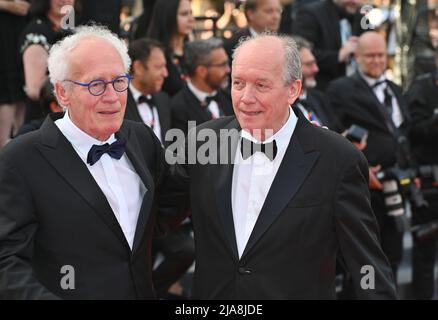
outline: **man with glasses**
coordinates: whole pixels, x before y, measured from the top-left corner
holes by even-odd
[[[129,83],[132,78],[127,74],[131,62],[123,42],[104,28],[92,26],[78,28],[76,33],[53,46],[48,61],[50,76],[58,101],[67,111],[63,114],[50,115],[39,130],[19,137],[10,143],[0,154],[0,299],[142,299],[155,298],[151,277],[150,245],[153,232],[166,232],[168,227],[178,224],[184,217],[184,208],[176,207],[175,197],[166,186],[178,186],[170,178],[160,142],[147,126],[128,121],[123,122]]]
[[[407,134],[410,118],[406,101],[403,97],[401,88],[386,78],[385,73],[387,65],[387,49],[385,40],[378,32],[368,31],[360,36],[358,40],[358,47],[355,55],[359,70],[351,76],[338,79],[330,83],[327,89],[328,96],[342,126],[341,131],[348,128],[354,124],[367,129],[369,133],[366,146],[363,150],[370,166],[379,168],[383,171],[392,168],[397,164],[403,168],[406,164],[405,146],[401,144]],[[391,207],[387,207],[388,202],[385,197],[381,183],[370,174],[370,182],[371,204],[379,225],[380,240],[382,247],[389,260],[395,276],[402,259],[403,248],[402,243],[402,230],[398,227],[394,216],[388,215]]]
[[[172,127],[180,129],[187,133],[188,121],[195,121],[197,125],[210,120],[233,114],[231,100],[228,95],[223,93],[222,88],[226,88],[230,72],[230,69],[227,55],[222,45],[222,40],[211,38],[207,40],[196,40],[188,44],[185,50],[185,55],[184,59],[189,76],[189,80],[183,89],[171,99],[172,119]]]

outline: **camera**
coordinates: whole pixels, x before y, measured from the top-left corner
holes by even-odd
[[[357,125],[354,124],[350,126],[350,127],[345,133],[345,137],[352,142],[363,143],[367,140],[368,136],[368,130],[365,129]]]
[[[382,184],[382,192],[384,196],[384,200],[388,215],[395,219],[396,227],[399,232],[403,232],[409,230],[409,222],[406,216],[404,200],[405,199],[409,198],[416,207],[420,208],[427,207],[428,203],[424,198],[423,194],[416,184],[414,180],[416,176],[415,171],[410,169],[402,169],[396,166],[385,169],[387,170],[377,172],[376,176]]]

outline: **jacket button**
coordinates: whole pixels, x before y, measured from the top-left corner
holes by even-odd
[[[246,269],[243,267],[239,267],[238,269],[238,273],[242,275],[247,275],[251,274],[251,271]]]

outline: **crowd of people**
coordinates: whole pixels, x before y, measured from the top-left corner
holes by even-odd
[[[0,37],[4,45],[0,58],[0,298],[13,299],[118,299],[191,299],[393,299],[399,297],[397,276],[403,256],[403,235],[412,231],[413,240],[411,299],[430,299],[434,297],[437,228],[432,228],[438,217],[438,153],[433,143],[438,137],[438,77],[435,69],[415,79],[405,91],[388,77],[388,35],[364,27],[363,0],[245,0],[243,8],[248,25],[227,38],[197,39],[194,35],[195,20],[189,0],[144,1],[144,11],[136,21],[129,39],[119,38],[121,1],[39,0],[0,0]],[[205,150],[195,132],[205,130],[222,137],[222,130],[228,131],[230,145],[218,140],[208,157],[213,162],[169,163],[167,148],[175,142],[168,135],[177,128],[189,139],[184,152],[190,152],[191,132],[196,155]],[[78,8],[75,28],[65,28],[65,6]],[[183,286],[180,280],[195,262],[194,282]],[[364,288],[363,266],[373,267],[373,280]],[[75,275],[66,286],[61,269],[72,265]],[[336,293],[335,281],[342,278],[342,289]],[[199,127],[190,131],[192,120]]]

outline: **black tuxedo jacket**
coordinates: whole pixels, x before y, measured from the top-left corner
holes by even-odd
[[[418,163],[425,164],[438,164],[438,149],[433,147],[438,139],[438,96],[437,71],[417,77],[413,82],[406,94],[407,102],[409,106],[409,111],[412,118],[411,139],[414,156]]]
[[[313,111],[322,123],[322,125],[327,126],[331,130],[335,131],[339,131],[340,125],[335,113],[333,109],[330,104],[329,98],[322,92],[316,89],[308,89],[307,91],[306,102],[307,106]]]
[[[373,91],[359,73],[357,73],[349,77],[343,77],[332,82],[327,89],[327,94],[342,126],[342,130],[348,128],[353,124],[359,125],[369,131],[367,146],[363,151],[370,164],[374,166],[380,164],[384,168],[394,165],[396,161],[397,145],[394,135],[389,129],[386,123],[385,116],[385,108],[379,101]],[[395,95],[399,105],[404,121],[399,131],[407,136],[409,129],[410,117],[405,100],[403,97],[401,88],[391,81],[389,85]]]
[[[370,206],[368,187],[368,168],[365,158],[347,140],[328,130],[313,126],[299,113],[299,120],[281,164],[242,256],[238,258],[231,201],[233,166],[230,162],[234,157],[240,135],[233,135],[230,144],[220,141],[216,156],[220,159],[222,153],[228,151],[228,164],[195,164],[187,166],[191,176],[192,210],[195,236],[196,262],[193,293],[195,299],[335,299],[335,274],[337,253],[342,253],[352,277],[358,298],[396,298],[395,286],[391,269],[379,245],[376,220]],[[219,133],[220,129],[240,129],[236,117],[227,117],[202,124],[198,129],[209,128]],[[375,290],[361,290],[361,270],[364,265],[372,265],[375,272]]]
[[[165,135],[167,131],[171,128],[171,119],[170,98],[166,93],[162,92],[157,92],[152,95],[155,100],[161,129],[161,141],[163,141],[163,145],[167,146],[165,139]],[[125,114],[125,119],[143,123],[143,121],[139,113],[136,101],[134,99],[130,90],[128,88],[127,104]]]
[[[234,33],[232,37],[224,40],[224,48],[227,53],[229,57],[230,61],[232,61],[232,55],[233,51],[238,43],[239,43],[240,38],[244,37],[248,37],[252,35],[251,34],[248,27],[241,29]]]
[[[339,10],[332,0],[325,0],[302,6],[297,15],[294,25],[294,33],[303,37],[313,44],[313,51],[318,62],[318,66],[320,70],[316,77],[319,89],[324,90],[330,80],[346,75],[345,63],[338,63],[338,52],[342,46],[339,22]],[[359,13],[354,16],[352,23],[352,34],[358,36],[363,32],[360,27],[360,22],[362,17]]]
[[[207,108],[203,107],[198,99],[186,85],[180,92],[171,99],[172,127],[180,129],[187,133],[188,121],[196,121],[196,126],[212,119],[211,115]],[[232,115],[234,114],[232,104],[230,97],[221,91],[218,92],[220,101],[218,103],[222,113],[226,116]]]
[[[164,232],[167,225],[176,226],[183,217],[184,207],[177,210],[183,215],[176,215],[171,200],[176,198],[171,190],[165,191],[164,184],[170,177],[164,161],[162,147],[152,131],[143,125],[126,120],[116,136],[127,138],[126,154],[147,189],[139,214],[132,252],[127,242],[120,226],[105,196],[76,152],[54,123],[58,113],[47,117],[41,129],[14,139],[0,154],[0,299],[49,299],[58,297],[68,299],[150,299],[155,297],[152,284],[150,252],[152,232]],[[74,267],[74,290],[64,290],[61,286],[61,268],[67,265]],[[158,206],[163,206],[158,216]]]

